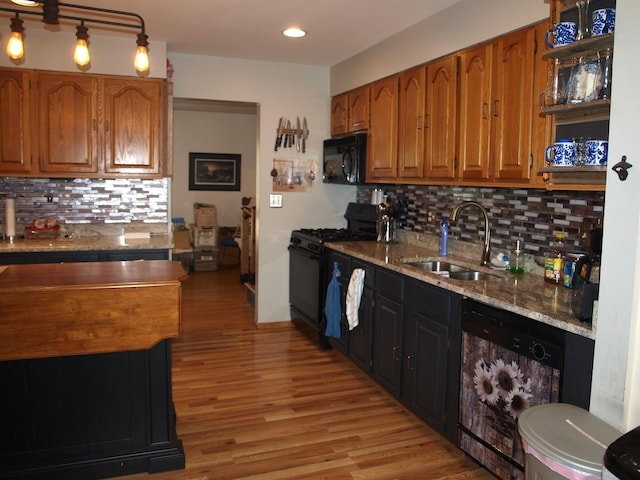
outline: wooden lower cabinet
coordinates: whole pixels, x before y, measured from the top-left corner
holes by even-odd
[[[460,335],[461,296],[419,281],[408,281],[404,318],[401,401],[416,414],[454,443],[456,441],[457,429],[460,358]]]
[[[326,292],[329,284],[332,279],[334,265],[336,263],[341,274],[338,280],[340,285],[342,312],[340,323],[340,338],[326,337],[329,345],[344,354],[348,356],[349,348],[349,332],[346,315],[345,306],[346,294],[351,273],[351,257],[338,252],[330,251],[325,268],[326,275],[325,276],[326,280],[321,292]],[[326,326],[326,317],[323,322],[323,325]],[[323,308],[324,306],[324,298],[323,300]]]
[[[83,251],[63,252],[59,251],[55,252],[32,252],[0,253],[0,265],[33,264],[55,263],[68,262],[90,262],[113,261],[146,260],[166,260],[170,257],[168,249],[134,249],[132,250],[101,250]]]
[[[171,397],[171,340],[166,340],[147,350],[0,362],[0,374],[4,391],[12,394],[0,396],[0,409],[3,413],[3,434],[0,438],[0,479],[51,480],[77,480],[118,476],[146,471],[157,472],[184,468],[185,458],[182,445],[175,432],[175,414]]]
[[[330,262],[338,261],[345,269],[341,270],[345,279],[341,284],[343,299],[343,312],[346,312],[344,301],[352,270],[362,267],[365,271],[365,282],[359,310],[359,325],[350,331],[344,314],[341,339],[329,339],[329,343],[396,397],[409,409],[452,442],[456,443],[459,387],[461,320],[461,295],[407,277],[338,252],[330,251]]]
[[[381,385],[397,397],[400,393],[402,342],[403,307],[405,277],[383,269],[376,269],[376,294],[374,314],[373,343],[372,376]]]
[[[375,293],[375,266],[352,258],[352,271],[358,268],[363,269],[365,273],[363,289],[358,312],[358,325],[353,329],[348,332],[349,352],[348,356],[357,366],[369,374],[372,368],[373,328]]]

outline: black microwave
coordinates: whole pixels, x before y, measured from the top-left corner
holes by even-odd
[[[367,133],[357,133],[353,134],[324,140],[323,151],[323,183],[360,185],[364,183],[366,168]]]

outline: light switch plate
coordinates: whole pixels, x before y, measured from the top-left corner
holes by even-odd
[[[269,204],[270,208],[282,208],[282,194],[270,194],[270,200]]]

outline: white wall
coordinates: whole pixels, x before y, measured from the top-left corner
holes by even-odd
[[[640,109],[640,96],[638,92],[638,80],[640,73],[637,48],[640,43],[640,3],[636,0],[616,0],[616,36],[614,42],[615,57],[612,84],[612,99],[609,144],[609,167],[613,166],[624,154],[633,166],[626,181],[622,182],[610,168],[607,175],[601,281],[591,411],[612,425],[625,430],[640,425],[640,315],[638,302],[640,298],[640,173],[640,145],[638,141],[638,113]]]
[[[324,185],[317,179],[310,193],[284,192],[282,209],[268,209],[269,194],[272,190],[271,172],[274,157],[295,160],[315,159],[319,164],[322,151],[322,139],[329,137],[329,72],[327,68],[170,53],[169,57],[174,67],[174,97],[182,98],[251,102],[259,104],[256,146],[257,252],[257,276],[256,320],[260,323],[289,320],[288,297],[288,272],[289,260],[287,248],[291,230],[302,227],[345,226],[343,215],[349,201],[355,200],[356,188],[351,186]],[[306,155],[296,153],[294,149],[273,151],[278,119],[282,116],[292,119],[306,116],[310,132]]]
[[[171,186],[171,197],[172,217],[184,217],[189,224],[194,222],[193,206],[195,202],[213,204],[217,207],[218,222],[219,226],[236,226],[240,223],[241,203],[242,197],[254,197],[256,192],[256,155],[257,115],[198,111],[174,110],[174,161],[173,178]],[[241,191],[189,191],[189,152],[200,153],[228,153],[241,155]]]
[[[549,8],[548,1],[538,0],[464,0],[435,15],[359,54],[331,68],[331,96],[340,93],[475,44],[549,17]]]
[[[52,32],[39,27],[26,27],[24,42],[25,54],[23,61],[17,64],[12,62],[3,50],[0,56],[0,66],[72,72],[80,72],[73,60],[73,55],[76,39],[74,34],[62,31]],[[108,37],[100,36],[98,29],[90,29],[89,47],[91,60],[90,68],[86,72],[93,74],[105,74],[129,76],[137,76],[133,63],[136,50],[136,32],[132,30],[131,35],[121,38]],[[150,66],[148,77],[159,78],[166,78],[166,44],[150,38],[149,54]],[[5,49],[9,29],[8,24],[0,32],[0,42]]]

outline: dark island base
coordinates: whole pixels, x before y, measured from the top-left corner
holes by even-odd
[[[0,479],[82,480],[103,478],[142,472],[153,473],[184,468],[185,457],[181,441],[176,437],[175,420],[171,390],[171,345],[168,339],[148,350],[0,362],[0,378],[4,393],[0,397],[0,412],[3,433],[0,437]]]

